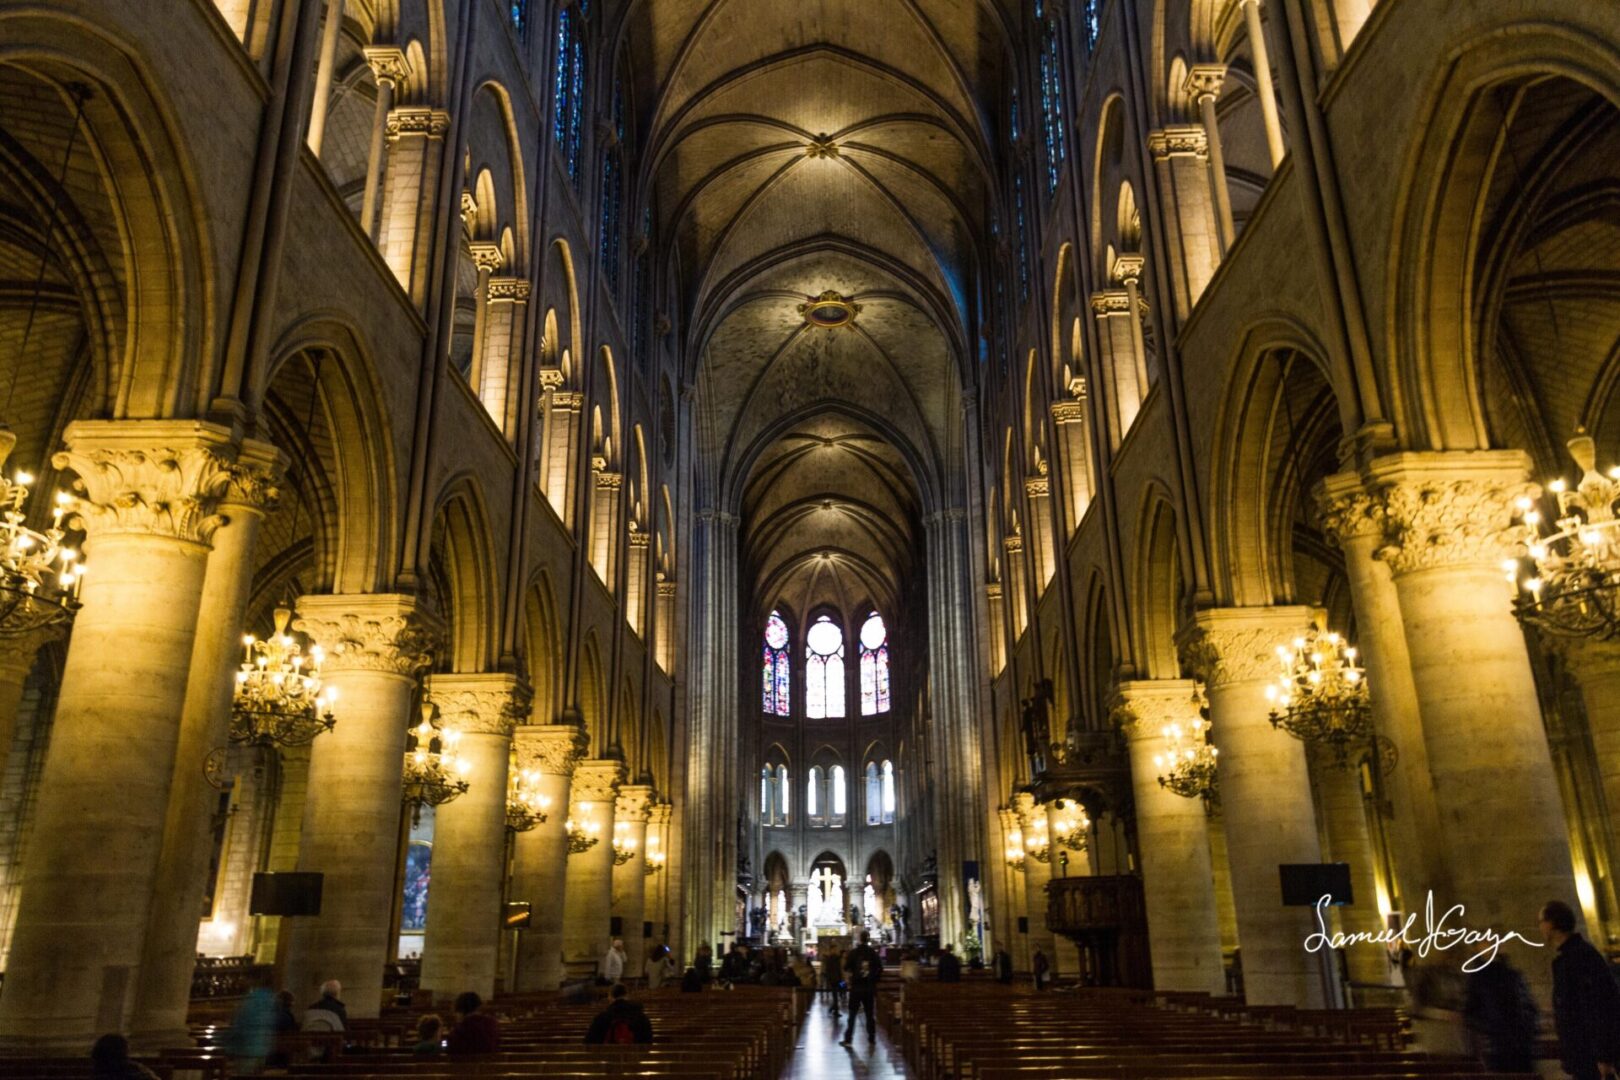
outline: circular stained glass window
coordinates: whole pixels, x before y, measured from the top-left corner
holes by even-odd
[[[829,656],[837,652],[842,647],[842,633],[838,626],[831,621],[829,617],[823,615],[812,625],[807,634],[807,644],[811,651],[819,655]]]
[[[779,650],[786,646],[788,639],[788,631],[786,625],[777,613],[772,612],[768,619],[765,634],[766,643],[770,648]]]
[[[860,640],[863,647],[868,650],[875,650],[886,641],[886,627],[879,613],[873,612],[862,626],[860,633]]]

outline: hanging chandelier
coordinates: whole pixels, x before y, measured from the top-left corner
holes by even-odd
[[[461,734],[456,730],[439,728],[433,721],[434,705],[425,699],[421,706],[422,722],[408,731],[404,756],[404,779],[403,802],[412,809],[412,826],[420,824],[421,809],[426,806],[438,807],[457,798],[468,790],[469,785],[466,777],[471,763],[454,752]]]
[[[571,816],[565,821],[565,829],[567,836],[567,849],[569,855],[579,854],[589,850],[599,843],[600,824],[587,818],[582,822],[578,822]],[[578,808],[583,812],[588,813],[590,809],[590,803],[581,803]]]
[[[250,634],[244,636],[244,657],[236,676],[229,735],[232,742],[287,747],[307,745],[336,724],[332,709],[337,695],[335,688],[323,687],[320,673],[325,654],[319,645],[312,644],[307,655],[289,629],[292,611],[282,605],[274,611],[274,633],[262,640]]]
[[[1015,827],[1009,833],[1009,837],[1004,855],[1005,863],[1015,872],[1024,872],[1027,864],[1027,853],[1025,849],[1021,829]]]
[[[1046,814],[1038,803],[1023,833],[1023,846],[1026,855],[1043,864],[1049,863],[1052,855]]]
[[[1620,635],[1620,467],[1611,468],[1606,476],[1597,470],[1595,444],[1583,431],[1566,443],[1572,458],[1583,473],[1573,490],[1562,477],[1550,481],[1545,489],[1557,498],[1558,512],[1550,533],[1542,534],[1543,518],[1530,497],[1520,497],[1514,506],[1522,526],[1521,542],[1536,571],[1532,576],[1521,576],[1521,560],[1509,558],[1504,565],[1508,579],[1519,587],[1514,610],[1520,621],[1552,635],[1610,640]]]
[[[63,542],[67,534],[62,525],[64,515],[73,507],[72,497],[62,491],[56,494],[51,525],[43,531],[28,527],[26,507],[34,477],[20,470],[9,480],[0,475],[0,639],[24,635],[56,625],[70,623],[79,606],[78,595],[86,565],[78,561],[77,551]],[[4,464],[17,437],[0,424],[0,467]]]
[[[630,822],[620,821],[615,823],[612,843],[613,853],[613,865],[618,866],[624,865],[635,857],[637,846],[637,840],[628,834]]]
[[[1057,844],[1070,851],[1080,851],[1086,848],[1091,821],[1084,808],[1072,800],[1058,800],[1054,806],[1059,815],[1051,825]]]
[[[661,849],[658,836],[650,833],[647,838],[643,869],[644,876],[651,876],[663,870],[667,859],[666,853]]]
[[[1312,629],[1289,645],[1276,647],[1282,670],[1275,683],[1268,686],[1265,693],[1272,704],[1270,723],[1309,744],[1326,746],[1332,751],[1335,762],[1341,765],[1348,761],[1351,749],[1368,744],[1373,734],[1370,698],[1364,670],[1358,663],[1358,652],[1340,634]]]
[[[1184,798],[1202,798],[1207,808],[1218,799],[1217,764],[1218,749],[1209,742],[1209,720],[1200,716],[1190,721],[1186,729],[1179,723],[1173,722],[1164,726],[1160,732],[1166,744],[1165,752],[1154,755],[1154,767],[1161,772],[1157,779],[1160,786]],[[1195,695],[1195,701],[1202,705],[1202,695]]]
[[[551,801],[550,797],[540,792],[539,785],[542,775],[537,769],[518,769],[514,753],[509,773],[509,780],[506,807],[506,828],[515,833],[529,831],[546,822]]]

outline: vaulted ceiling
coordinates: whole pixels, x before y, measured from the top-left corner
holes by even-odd
[[[995,197],[997,121],[1003,110],[1008,24],[1000,0],[811,0],[794,4],[743,0],[658,0],[636,6],[629,19],[628,42],[642,132],[644,182],[652,194],[664,264],[678,284],[686,377],[696,382],[699,467],[715,502],[741,500],[759,587],[784,588],[787,577],[809,575],[828,591],[874,588],[854,581],[905,573],[915,539],[905,522],[941,483],[958,438],[962,368],[975,356]],[[859,307],[849,325],[827,330],[808,321],[802,306],[830,291]],[[792,495],[768,495],[764,477]],[[823,469],[836,456],[847,467]]]

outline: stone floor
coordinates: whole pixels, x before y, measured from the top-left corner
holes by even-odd
[[[865,1017],[861,1019],[852,1047],[839,1046],[847,1016],[835,1022],[827,1005],[818,1001],[809,1011],[800,1030],[797,1044],[782,1076],[782,1080],[884,1080],[906,1076],[905,1065],[901,1052],[880,1029],[875,1045],[868,1042]]]

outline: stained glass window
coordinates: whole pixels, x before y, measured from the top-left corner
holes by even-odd
[[[1048,192],[1055,190],[1060,172],[1066,157],[1066,135],[1063,114],[1063,84],[1058,38],[1055,29],[1048,29],[1045,34],[1045,41],[1040,57],[1042,116],[1045,140]]]
[[[1082,19],[1088,50],[1095,46],[1100,32],[1100,19],[1102,0],[1084,0]]]
[[[623,80],[616,77],[613,88],[612,109],[615,141],[603,154],[599,240],[601,260],[610,291],[616,299],[620,296],[621,213],[623,194],[623,171],[624,141],[626,137]]]
[[[1018,89],[1015,85],[1012,89],[1009,113],[1009,140],[1015,143],[1019,140],[1021,133],[1020,105]]]
[[[880,770],[876,762],[869,762],[865,769],[865,789],[866,819],[868,826],[882,823],[882,791]]]
[[[812,719],[840,718],[845,715],[844,650],[842,629],[827,614],[818,617],[807,632],[806,645],[806,715]]]
[[[886,627],[880,615],[874,611],[868,616],[860,631],[861,714],[865,716],[881,714],[890,711],[890,663]]]
[[[841,765],[834,765],[830,770],[831,802],[831,817],[830,824],[836,828],[844,825],[847,813],[847,796],[845,771]]]
[[[790,715],[790,657],[788,649],[789,636],[787,626],[778,613],[773,610],[767,620],[764,636],[763,652],[762,707],[766,714],[785,717]]]
[[[553,125],[555,139],[564,156],[567,173],[577,188],[580,176],[580,160],[584,130],[585,54],[582,23],[589,10],[581,5],[576,13],[576,8],[566,7],[559,13],[555,45],[553,94],[554,98]]]
[[[510,15],[512,23],[519,35],[520,39],[526,40],[528,28],[528,14],[529,0],[510,0]]]

